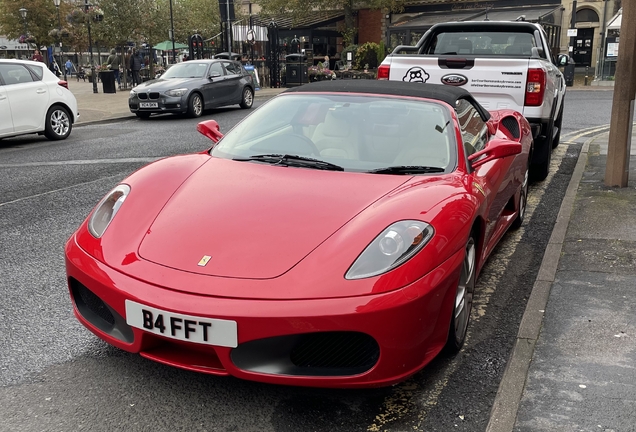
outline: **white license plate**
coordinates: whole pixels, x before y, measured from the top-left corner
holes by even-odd
[[[139,104],[140,108],[158,108],[158,103],[156,102],[140,102]]]
[[[206,318],[169,312],[158,309],[128,300],[125,302],[126,316],[126,321],[128,325],[166,337],[183,341],[204,344],[234,348],[238,346],[237,325],[235,321],[219,319]]]

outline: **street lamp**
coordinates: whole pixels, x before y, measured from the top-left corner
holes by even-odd
[[[89,52],[90,64],[91,76],[93,87],[93,93],[98,93],[97,82],[97,78],[95,74],[95,66],[93,60],[92,38],[91,33],[91,21],[92,17],[88,16],[86,21],[87,23],[88,38],[89,46]],[[89,6],[88,0],[84,0],[85,14],[89,12]]]
[[[171,28],[170,33],[170,37],[172,44],[172,51],[173,63],[176,63],[175,43],[174,34],[173,11],[173,9],[172,0],[170,0],[169,4],[170,10],[170,22]]]
[[[64,78],[65,82],[67,79],[66,68],[62,63],[62,48],[61,27],[60,8],[60,4],[61,0],[53,0],[55,6],[57,10],[58,24],[58,34],[60,50],[59,57],[59,65],[58,63],[59,68],[63,69],[64,71]]]
[[[23,7],[19,9],[19,12],[23,20],[25,38],[28,38],[27,21],[26,22],[27,13],[27,9]],[[27,45],[27,55],[29,55],[29,43],[25,41]]]

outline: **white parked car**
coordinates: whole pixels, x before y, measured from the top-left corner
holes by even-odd
[[[79,117],[76,97],[69,91],[67,82],[60,79],[46,67],[45,63],[24,60],[0,59],[0,138],[33,133],[43,134],[51,140],[59,140],[67,138],[71,134],[72,126]]]

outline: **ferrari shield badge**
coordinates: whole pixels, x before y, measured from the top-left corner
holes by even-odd
[[[211,258],[211,256],[206,255],[201,258],[202,259],[198,262],[198,266],[202,266],[202,267],[207,265],[207,264]]]

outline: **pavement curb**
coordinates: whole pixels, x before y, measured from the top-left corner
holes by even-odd
[[[588,138],[582,148],[575,168],[561,205],[559,212],[540,267],[523,315],[516,340],[501,381],[495,398],[486,432],[512,432],[514,428],[520,403],[525,386],[529,368],[540,332],[546,307],[555,277],[562,249],[578,189],[587,163],[589,146],[593,141],[604,133]]]

